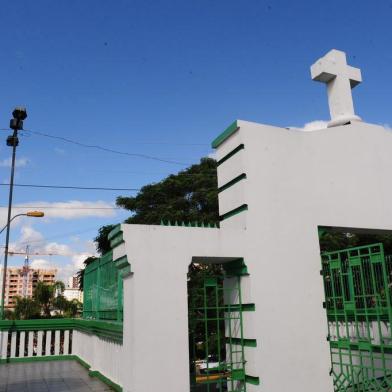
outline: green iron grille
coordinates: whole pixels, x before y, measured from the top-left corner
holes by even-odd
[[[204,280],[203,286],[192,291],[190,313],[192,317],[189,322],[191,331],[199,331],[193,335],[193,356],[191,376],[191,391],[204,392],[219,392],[228,391],[246,392],[244,345],[240,277],[231,278],[230,285],[224,285],[222,279],[209,277]]]
[[[113,261],[112,252],[111,251],[87,266],[85,270],[84,279],[84,296],[83,317],[86,319],[111,320],[122,321],[123,317],[122,300],[123,295],[122,288],[122,278]]]
[[[392,256],[384,256],[383,244],[375,244],[332,252],[322,254],[322,271],[325,293],[325,304],[328,320],[328,338],[330,345],[332,367],[331,371],[334,381],[334,391],[348,391],[352,392],[373,391],[392,391],[392,277]]]

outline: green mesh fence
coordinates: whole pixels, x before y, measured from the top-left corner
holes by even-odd
[[[123,317],[123,290],[122,279],[113,261],[112,252],[109,252],[86,267],[84,275],[84,294],[83,317],[87,319],[110,320],[122,321]]]
[[[348,391],[352,392],[369,391],[392,391],[392,260],[391,256],[384,256],[383,244],[376,244],[322,254],[322,270],[325,292],[325,303],[328,319],[328,338],[330,342],[331,359],[332,365],[331,373],[334,379],[334,385],[335,391]]]

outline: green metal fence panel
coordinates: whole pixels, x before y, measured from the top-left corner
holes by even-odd
[[[84,296],[83,317],[87,319],[108,320],[122,321],[123,308],[122,310],[123,302],[122,279],[113,261],[112,252],[111,251],[87,266],[84,275]]]
[[[98,309],[97,305],[98,291],[98,278],[99,264],[99,260],[96,260],[85,268],[84,276],[83,291],[83,317],[87,319],[95,319]]]
[[[392,257],[384,255],[383,245],[379,244],[346,249],[322,254],[322,274],[324,282],[325,296],[325,304],[328,320],[328,338],[330,345],[332,370],[335,391],[392,391],[392,385]]]
[[[192,347],[191,380],[191,391],[204,392],[221,392],[229,390],[235,392],[246,392],[245,363],[242,310],[241,289],[240,277],[232,277],[229,285],[224,285],[222,277],[206,277],[200,287],[193,288],[190,294],[189,315],[189,327],[193,338],[191,343]]]

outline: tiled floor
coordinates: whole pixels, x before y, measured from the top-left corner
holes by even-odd
[[[0,392],[59,392],[74,391],[74,392],[109,391],[113,390],[99,380],[88,375],[88,371],[77,362],[72,360],[66,360],[64,361],[32,362],[24,363],[0,364]]]

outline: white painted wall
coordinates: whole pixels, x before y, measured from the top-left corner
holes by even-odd
[[[124,370],[123,365],[123,346],[110,340],[101,338],[101,337],[76,330],[73,331],[72,352],[92,367],[89,369],[93,371],[98,371],[115,383],[121,385],[123,382],[121,371]]]
[[[220,195],[220,208],[223,213],[240,203],[248,204],[249,210],[222,222],[221,229],[209,229],[159,226],[123,225],[125,243],[114,250],[114,258],[127,254],[133,274],[124,280],[124,354],[122,366],[123,387],[125,392],[153,392],[163,389],[173,392],[185,392],[189,390],[188,367],[187,303],[186,272],[193,257],[244,257],[250,276],[243,280],[243,293],[257,306],[254,314],[247,316],[245,330],[257,340],[257,348],[252,349],[247,366],[250,375],[260,377],[261,385],[248,387],[253,391],[280,392],[284,391],[329,392],[333,390],[330,368],[330,357],[327,337],[327,320],[322,304],[324,299],[317,226],[334,226],[392,230],[392,184],[390,180],[392,165],[392,134],[381,127],[360,123],[307,133],[242,121],[237,121],[240,129],[218,148],[218,159],[242,143],[246,146],[233,161],[229,160],[219,166],[218,174],[220,186],[244,171],[247,176],[240,187],[229,188]]]

